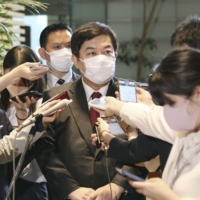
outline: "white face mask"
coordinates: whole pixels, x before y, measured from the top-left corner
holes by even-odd
[[[20,86],[12,85],[7,86],[7,90],[8,90],[12,98],[13,97],[14,97],[21,94],[25,93],[30,90],[30,89],[33,85],[35,83],[33,83],[28,87],[24,86]]]
[[[61,72],[66,72],[70,70],[72,68],[73,64],[72,59],[71,61],[72,52],[71,54],[71,49],[67,48],[62,48],[62,49],[51,52],[47,52],[45,51],[46,53],[50,55],[51,61],[51,63],[50,63],[47,61],[48,64],[55,69]]]
[[[80,59],[81,61],[85,63],[86,70],[84,74],[84,72],[82,72],[86,78],[93,82],[93,83],[100,84],[104,84],[109,82],[113,77],[115,73],[115,66],[116,58],[109,56],[101,55],[97,55],[99,56],[96,56],[82,60]]]

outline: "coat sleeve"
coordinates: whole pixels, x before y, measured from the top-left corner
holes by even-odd
[[[177,132],[171,129],[168,125],[164,118],[163,111],[163,107],[154,105],[150,107],[140,103],[126,103],[122,108],[120,112],[120,115],[122,119],[124,119],[127,124],[135,126],[135,125],[146,135],[152,136],[173,144],[174,140],[175,142]]]
[[[6,163],[10,161],[12,161],[13,157],[14,150],[15,148],[15,157],[22,153],[25,147],[25,146],[27,139],[28,134],[32,126],[30,125],[18,132],[17,129],[15,129],[9,134],[11,135],[5,135],[0,141],[0,164]]]
[[[124,140],[120,138],[113,138],[110,142],[109,147],[108,156],[116,159],[117,160],[122,162],[127,165],[133,165],[134,163],[138,163],[148,161],[156,157],[159,153],[157,150],[156,145],[156,144],[153,138],[140,134],[138,137],[132,140],[128,141]]]

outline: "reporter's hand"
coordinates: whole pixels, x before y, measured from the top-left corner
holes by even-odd
[[[45,74],[46,74],[48,70],[44,69],[39,70],[35,71],[31,71],[30,68],[31,67],[36,67],[40,65],[40,62],[36,63],[33,63],[27,62],[25,63],[20,65],[12,70],[10,73],[13,73],[15,78],[13,80],[13,84],[19,80],[20,78],[24,78],[32,81],[40,78]]]
[[[17,95],[16,98],[17,102],[14,101],[10,99],[10,103],[12,103],[15,107],[16,109],[21,110],[28,108],[33,104],[35,104],[37,100],[33,97],[29,98],[28,96],[24,97],[26,98],[26,102],[23,103]]]
[[[59,109],[59,110],[48,116],[43,117],[43,123],[45,127],[47,127],[49,123],[54,121],[58,116],[62,110],[66,109],[64,107],[63,109]],[[43,106],[37,109],[35,113],[34,111],[34,115],[42,113],[42,112],[47,110],[59,102],[61,100],[53,100],[55,101],[51,101],[47,103]]]
[[[142,103],[149,106],[155,105],[154,104],[152,100],[152,97],[149,92],[141,88],[137,87],[136,86],[137,98],[137,102]]]
[[[109,146],[110,140],[115,137],[116,136],[114,136],[110,133],[110,129],[108,124],[101,118],[97,118],[98,124],[99,124],[98,127],[98,131],[99,135],[103,138],[103,142],[108,148]],[[101,147],[103,148],[106,146]]]
[[[98,132],[103,138],[105,133],[105,131],[102,135],[102,133],[105,129],[107,132],[110,132],[110,129],[108,123],[106,123],[103,119],[99,117],[100,118],[97,118],[98,125],[97,130],[98,128]]]
[[[87,200],[89,198],[90,194],[91,194],[95,191],[91,188],[82,187],[78,188],[78,189],[74,191],[69,194],[69,198],[72,200]]]
[[[152,199],[157,200],[180,200],[181,198],[176,195],[169,187],[166,183],[159,178],[152,178],[145,181],[146,182],[129,181],[130,185],[134,187],[138,193],[140,193]]]
[[[118,100],[120,100],[120,95],[119,91],[116,91],[115,93],[117,101]]]
[[[110,185],[108,184],[104,186],[97,189],[97,190],[90,194],[89,198],[87,199],[90,200],[114,200],[119,199],[121,195],[124,190],[125,189],[118,185],[117,184],[111,183],[112,193],[112,199],[111,196]]]
[[[26,96],[26,102],[24,103],[20,100],[18,96],[16,96],[16,98],[17,102],[11,100],[11,99],[9,100],[11,104],[15,106],[16,111],[16,115],[18,123],[18,125],[22,125],[21,124],[24,120],[28,118],[31,113],[30,114],[30,109],[29,109],[31,105],[36,103],[36,99],[32,97],[33,98],[28,98],[30,97]]]
[[[92,133],[94,134],[91,134],[92,145],[96,146],[97,137],[96,133]],[[103,142],[102,141],[100,149],[103,151],[104,151],[105,147],[105,143]]]
[[[106,105],[105,114],[106,116],[110,116],[114,114],[118,115],[119,116],[121,108],[123,107],[124,104],[125,106],[125,102],[120,101],[116,99],[113,97],[106,97],[105,100],[107,104]]]

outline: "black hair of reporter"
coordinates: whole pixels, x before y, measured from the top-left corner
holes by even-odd
[[[191,48],[187,48],[183,49],[177,49],[170,52],[162,61],[153,75],[149,80],[149,88],[151,95],[159,101],[172,105],[175,103],[165,94],[175,94],[184,96],[188,98],[192,95],[195,87],[200,85],[200,69],[199,65],[200,61],[200,51]]]
[[[39,58],[38,57],[32,49],[25,45],[18,45],[9,50],[4,59],[3,64],[3,68],[4,74],[9,72],[10,71],[14,68],[24,63],[29,62],[40,62]],[[32,81],[28,80],[24,78],[21,78],[21,81],[23,85],[29,87],[33,84],[33,86],[28,90],[33,90],[43,93],[44,89],[44,82],[43,78],[40,78],[36,80]],[[6,111],[8,111],[7,110],[9,106],[9,101],[10,95],[8,90],[6,89],[5,89],[1,91],[0,106],[0,108]],[[32,106],[30,111],[34,111],[36,107]]]
[[[194,15],[188,16],[184,21],[180,23],[180,24],[175,30],[172,34],[170,39],[170,43],[172,47],[191,47],[196,49],[200,49],[200,16],[196,14]]]
[[[189,47],[194,48],[200,50],[200,17],[198,14],[194,14],[187,17],[184,21],[180,23],[173,33],[171,35],[170,39],[170,43],[172,47]],[[156,70],[159,65],[160,64],[156,64],[150,72],[148,76],[149,79],[152,75],[152,72],[156,71]],[[160,101],[160,105],[163,105],[162,101],[161,103]]]

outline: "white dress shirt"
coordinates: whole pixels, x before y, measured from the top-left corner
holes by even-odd
[[[48,72],[47,75],[47,90],[48,90],[54,87],[58,86],[60,85],[56,82],[60,79],[58,78],[52,74]],[[68,73],[65,74],[62,78],[65,82],[66,83],[70,82],[71,80],[72,82],[72,69],[70,69]]]
[[[92,92],[97,92],[101,93],[102,96],[106,96],[109,84],[109,83],[101,88],[97,91],[96,91],[89,86],[84,82],[83,78],[82,77],[82,81],[86,96],[87,100],[87,102],[91,101],[92,100],[91,95],[94,93]]]

